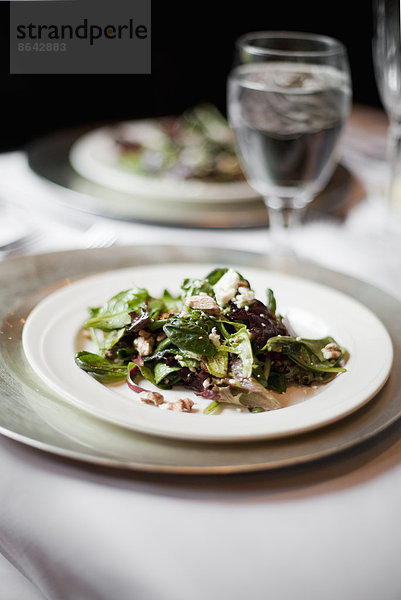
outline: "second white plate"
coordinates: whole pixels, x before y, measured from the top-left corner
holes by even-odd
[[[238,202],[260,198],[259,194],[252,189],[246,181],[242,181],[214,183],[195,179],[187,180],[176,177],[156,176],[142,176],[121,167],[118,162],[119,155],[115,140],[115,133],[112,127],[102,127],[85,134],[78,139],[72,146],[69,157],[71,164],[77,173],[89,180],[111,189],[145,198],[162,200],[168,203],[182,201],[203,205],[208,203],[223,202]],[[120,128],[128,127],[132,129],[146,127],[147,121],[137,121],[130,123],[121,123]]]
[[[107,387],[97,382],[77,367],[74,362],[78,333],[87,316],[87,307],[99,305],[116,293],[133,285],[147,288],[152,295],[159,295],[165,287],[176,293],[184,277],[201,277],[216,265],[171,264],[166,266],[150,266],[119,270],[98,275],[75,282],[54,293],[38,304],[29,316],[23,330],[23,347],[29,362],[37,374],[66,401],[98,417],[119,425],[149,434],[190,440],[221,441],[253,440],[286,436],[320,427],[350,414],[372,398],[383,386],[390,373],[393,355],[391,339],[379,319],[363,305],[340,292],[313,282],[274,272],[250,268],[238,269],[250,282],[258,297],[263,301],[266,287],[271,287],[275,292],[280,313],[286,315],[299,335],[312,338],[330,335],[349,350],[350,356],[346,372],[331,382],[303,396],[301,391],[295,399],[282,398],[284,407],[275,411],[253,414],[233,409],[224,410],[220,415],[204,415],[202,409],[209,402],[194,396],[198,409],[193,413],[177,413],[142,404],[136,395],[125,385]],[[182,390],[164,392],[168,399],[183,395]],[[145,382],[145,388],[152,389],[150,382]]]

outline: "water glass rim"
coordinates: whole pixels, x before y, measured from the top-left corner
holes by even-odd
[[[240,36],[236,41],[236,46],[251,54],[262,56],[297,56],[302,57],[325,56],[329,56],[346,53],[346,49],[343,43],[335,38],[321,34],[294,31],[268,30],[262,31],[250,32]],[[280,48],[265,48],[258,46],[253,46],[251,42],[263,39],[269,40],[280,39],[285,39],[289,39],[321,42],[322,44],[326,44],[327,48],[323,49],[309,50],[295,50]]]

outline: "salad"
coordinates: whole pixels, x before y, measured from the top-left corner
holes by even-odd
[[[187,278],[182,282],[180,295],[175,296],[165,289],[160,297],[153,297],[146,289],[135,287],[118,293],[101,306],[89,309],[89,316],[82,329],[96,346],[96,352],[82,351],[75,354],[76,365],[103,384],[126,381],[142,402],[185,412],[192,412],[195,397],[183,397],[174,402],[164,402],[163,390],[175,388],[186,389],[210,401],[204,412],[209,415],[227,404],[236,405],[255,413],[280,408],[278,397],[286,392],[288,386],[317,386],[325,384],[344,371],[347,352],[330,336],[319,339],[306,339],[296,335],[278,312],[273,291],[268,287],[264,303],[256,297],[249,282],[236,270],[218,267],[202,278]],[[158,391],[152,391],[143,386],[143,380],[150,382]]]
[[[217,108],[212,105],[205,104],[186,111],[180,116],[159,118],[117,130],[116,140],[119,167],[142,176],[159,176],[176,178],[184,180],[196,179],[208,182],[228,182],[243,181],[244,177],[236,154],[233,133],[228,124]]]

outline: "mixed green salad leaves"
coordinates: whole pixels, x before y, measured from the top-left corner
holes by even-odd
[[[207,182],[229,182],[245,180],[236,153],[233,133],[226,120],[214,105],[202,104],[186,111],[182,115],[149,120],[136,126],[118,129],[115,137],[118,151],[118,164],[122,169],[144,176],[161,176],[188,180],[195,179]]]
[[[277,394],[283,394],[289,385],[311,386],[325,384],[344,370],[346,352],[331,336],[320,339],[306,339],[292,334],[277,311],[273,290],[267,288],[265,303],[257,299],[249,283],[241,274],[231,269],[222,268],[214,270],[201,279],[188,278],[182,282],[180,296],[173,296],[165,289],[160,297],[152,297],[145,288],[132,288],[118,293],[101,306],[89,309],[89,317],[84,326],[86,332],[96,344],[97,352],[80,351],[75,356],[76,364],[101,383],[108,384],[126,380],[135,392],[146,392],[145,388],[138,385],[137,380],[145,378],[160,390],[164,390],[182,386],[211,401],[205,412],[212,413],[223,403],[238,405],[255,412],[280,408]],[[163,399],[161,392],[154,396]]]

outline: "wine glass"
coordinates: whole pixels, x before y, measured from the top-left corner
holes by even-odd
[[[387,152],[390,175],[388,190],[388,198],[394,206],[397,202],[397,181],[401,181],[401,43],[400,0],[373,0],[374,25],[373,52],[375,76],[382,103],[389,118],[389,125],[387,139]]]
[[[351,84],[346,50],[341,42],[326,36],[295,32],[266,31],[246,34],[238,39],[236,45],[236,59],[228,80],[228,111],[230,123],[235,132],[239,157],[249,184],[262,195],[268,208],[270,228],[274,237],[273,246],[289,250],[288,240],[285,232],[288,227],[300,222],[305,208],[325,185],[337,161],[336,150],[340,135],[350,110],[351,98]]]

